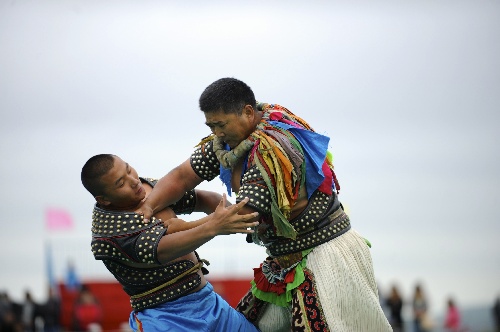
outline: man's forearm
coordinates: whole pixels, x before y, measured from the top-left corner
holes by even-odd
[[[218,234],[205,223],[194,228],[187,230],[165,235],[160,241],[158,249],[158,259],[162,264],[166,264],[172,260],[187,254],[197,249],[202,245],[214,238]]]
[[[199,220],[200,225],[191,229],[166,235],[159,241],[157,249],[158,258],[161,263],[165,263],[188,253],[196,249],[216,236],[240,233],[253,233],[253,228],[259,223],[252,221],[258,217],[257,213],[241,215],[239,213],[244,205],[249,201],[247,197],[243,201],[225,208],[226,198],[223,194],[223,198],[215,212]]]
[[[169,220],[167,220],[164,224],[168,227],[167,232],[167,234],[171,234],[174,233],[188,230],[199,226],[203,224],[209,220],[210,216],[206,216],[202,218],[194,221],[185,221],[179,218],[173,218]]]

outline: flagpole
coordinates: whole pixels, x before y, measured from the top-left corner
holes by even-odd
[[[50,296],[50,292],[57,296],[59,295],[59,290],[58,292],[57,284],[54,272],[54,268],[53,253],[51,240],[48,236],[45,241],[45,251],[46,269],[46,273],[48,289],[49,293]]]

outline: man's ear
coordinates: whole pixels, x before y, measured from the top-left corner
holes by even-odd
[[[250,105],[246,104],[244,108],[243,113],[244,114],[249,117],[253,117],[255,112],[254,108]]]
[[[112,203],[111,202],[107,200],[105,196],[99,195],[94,197],[96,198],[95,199],[99,205],[103,206],[107,206]]]

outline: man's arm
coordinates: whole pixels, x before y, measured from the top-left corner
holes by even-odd
[[[208,220],[208,218],[202,218],[198,220],[190,222],[187,222],[183,220],[178,218],[173,210],[169,207],[168,207],[156,213],[155,213],[154,217],[163,221],[164,226],[168,229],[166,234],[170,234],[178,232],[187,230],[198,226],[202,224]]]
[[[148,222],[151,217],[157,212],[181,199],[185,192],[194,188],[203,181],[193,170],[190,163],[190,158],[172,170],[159,180],[140,208],[136,211],[144,216],[144,221]]]
[[[172,218],[165,221],[164,222],[165,227],[167,227],[167,233],[165,234],[172,234],[178,232],[185,231],[199,226],[210,220],[210,218],[206,217],[193,221],[188,222],[178,218]]]
[[[213,213],[216,209],[218,205],[222,198],[221,194],[211,191],[196,189],[196,201],[195,212],[203,212],[207,214]],[[226,201],[226,206],[228,206],[232,203]]]
[[[167,227],[167,234],[188,230],[198,226],[199,226],[211,219],[206,217],[193,221],[187,222],[177,217],[177,216],[170,206],[154,214],[155,218],[163,220],[165,227]],[[196,199],[196,204],[194,208],[194,212],[202,212],[208,215],[214,212],[223,198],[222,195],[215,192],[195,189]],[[226,200],[225,200],[226,207],[232,204]],[[245,207],[240,212],[240,214],[247,214],[245,213],[241,213]]]
[[[218,235],[226,235],[240,233],[246,234],[254,232],[248,228],[258,226],[258,222],[254,221],[258,216],[258,213],[245,214],[243,215],[238,214],[246,203],[248,202],[248,198],[244,199],[240,203],[226,207],[226,198],[224,194],[220,203],[215,212],[203,218],[207,220],[197,227],[187,230],[165,235],[158,244],[157,250],[158,260],[163,264],[170,262],[172,260],[187,254],[195,250]]]
[[[175,213],[171,208],[167,207],[154,215],[158,219],[163,220],[166,228],[167,226],[167,234],[170,234],[191,229],[192,228],[200,226],[211,219],[210,215],[194,221],[186,221],[177,217]],[[223,198],[223,196],[214,192],[202,190],[196,190],[197,198],[197,203],[195,208],[195,212],[203,212],[208,215],[214,212]],[[257,211],[249,207],[245,206],[239,210],[239,215],[249,214]],[[232,204],[225,199],[225,206],[227,207]]]

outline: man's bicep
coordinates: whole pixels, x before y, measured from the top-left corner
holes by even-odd
[[[222,199],[222,195],[218,193],[211,191],[196,189],[196,201],[195,212],[203,212],[207,214],[214,212],[217,207]],[[226,201],[226,205],[229,206],[231,203]]]
[[[156,219],[160,219],[164,222],[172,218],[176,218],[177,217],[174,211],[169,207],[168,207],[164,209],[156,213],[155,213],[154,217],[158,218]]]

